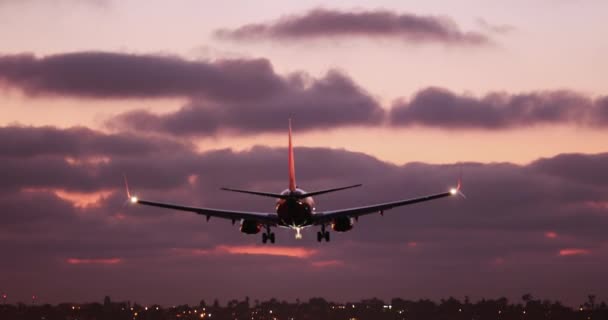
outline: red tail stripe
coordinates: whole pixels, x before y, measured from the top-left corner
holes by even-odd
[[[289,188],[291,191],[295,191],[296,189],[295,170],[294,155],[293,151],[292,138],[291,119],[289,119],[289,134],[288,151],[289,153],[288,158],[289,164],[288,162],[289,168]]]

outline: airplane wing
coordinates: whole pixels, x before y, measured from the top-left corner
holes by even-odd
[[[397,207],[409,205],[417,203],[429,201],[451,196],[460,195],[464,196],[460,191],[460,187],[449,190],[450,191],[411,199],[401,200],[366,206],[344,209],[321,212],[316,213],[313,217],[313,224],[318,225],[329,223],[336,218],[345,217],[357,217],[368,214],[377,213],[382,213],[387,210]]]
[[[145,200],[134,197],[130,197],[130,203],[136,204],[177,210],[191,212],[206,216],[208,220],[211,217],[216,217],[235,221],[241,219],[250,220],[254,220],[266,225],[278,225],[279,219],[276,214],[260,213],[256,212],[238,211],[226,210],[207,208],[192,207],[166,203]]]
[[[241,219],[252,220],[257,221],[263,224],[273,226],[279,224],[279,217],[275,214],[241,211],[224,210],[218,209],[193,207],[167,203],[151,201],[137,198],[138,197],[131,194],[126,175],[123,175],[126,190],[126,194],[131,204],[136,204],[162,208],[191,212],[206,216],[208,221],[212,217],[216,217],[231,220],[234,222]]]

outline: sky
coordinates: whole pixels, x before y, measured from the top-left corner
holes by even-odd
[[[525,293],[578,305],[589,293],[608,300],[608,286],[602,282],[608,268],[608,155],[605,142],[608,131],[608,37],[603,37],[608,3],[600,0],[477,1],[338,1],[330,3],[310,1],[181,1],[177,4],[163,1],[62,0],[53,2],[0,0],[0,206],[0,291],[8,293],[8,302],[28,301],[33,294],[45,303],[96,301],[109,294],[113,299],[165,305],[248,297],[293,300],[321,296],[338,302],[373,297],[383,298],[507,297],[516,301]],[[447,199],[363,217],[349,233],[332,233],[332,243],[316,243],[314,228],[305,230],[303,240],[295,240],[292,231],[276,229],[277,245],[261,245],[261,236],[242,235],[230,222],[205,219],[195,215],[126,205],[122,177],[125,172],[139,197],[199,206],[271,212],[274,206],[268,199],[221,192],[220,186],[276,192],[287,188],[287,118],[293,118],[297,178],[301,188],[312,190],[363,182],[363,188],[317,197],[317,211],[368,204],[440,192],[453,185],[462,170],[467,199]]]

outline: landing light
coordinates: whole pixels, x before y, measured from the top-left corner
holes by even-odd
[[[458,191],[456,188],[451,188],[453,189],[449,189],[451,190],[449,191],[451,195],[455,195],[459,192]]]
[[[138,198],[136,196],[132,196],[130,199],[131,203],[136,203],[138,202]]]

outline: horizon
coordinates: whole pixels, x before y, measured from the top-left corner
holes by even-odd
[[[608,91],[608,38],[602,37],[608,1],[502,1],[461,0],[453,3],[382,0],[375,3],[353,0],[330,6],[314,1],[215,2],[187,0],[177,5],[159,1],[65,0],[54,2],[0,0],[2,48],[0,52],[0,242],[0,292],[26,302],[33,293],[50,301],[89,301],[97,296],[131,297],[141,301],[191,301],[251,296],[295,298],[322,295],[326,300],[360,300],[361,295],[387,297],[515,297],[528,292],[570,305],[592,293],[607,302],[608,284],[598,280],[608,275]],[[274,200],[224,192],[220,187],[279,193],[288,187],[287,118],[293,118],[293,138],[298,187],[310,191],[363,183],[363,187],[315,197],[317,211],[356,207],[443,192],[455,185],[462,171],[466,199],[441,199],[359,218],[350,232],[331,231],[332,242],[317,243],[317,226],[302,230],[303,240],[295,240],[292,231],[275,228],[277,244],[262,244],[261,234],[245,235],[229,221],[176,211],[127,206],[122,174],[127,174],[131,192],[141,198],[190,206],[274,213]],[[202,285],[211,297],[198,297]]]

